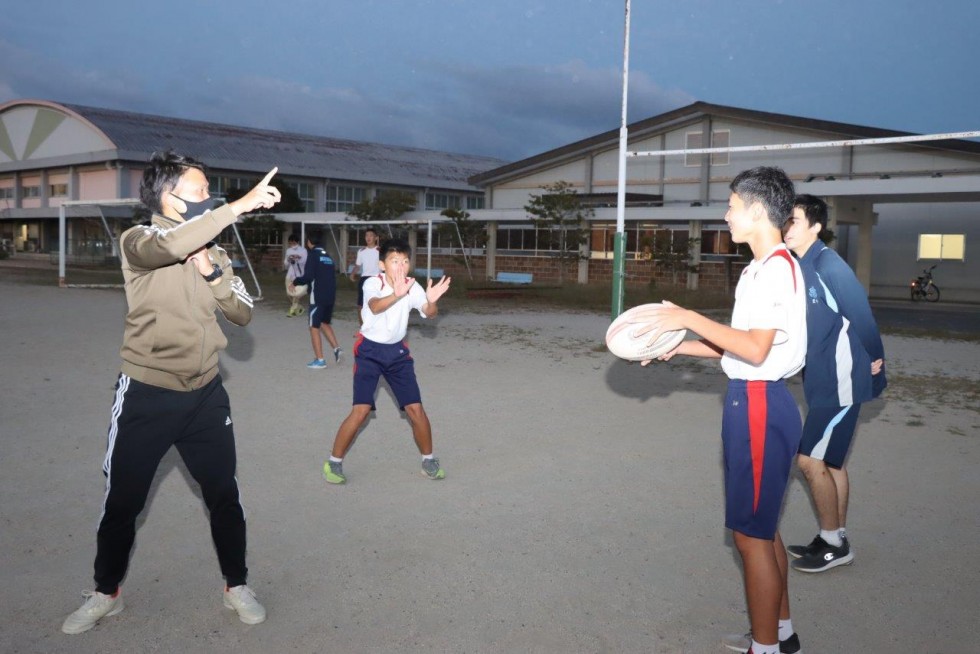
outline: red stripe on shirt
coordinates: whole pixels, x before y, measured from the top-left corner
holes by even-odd
[[[753,473],[753,489],[754,493],[753,512],[757,510],[760,496],[763,471],[767,423],[767,381],[747,381],[748,415],[751,458]]]
[[[797,284],[795,272],[795,267],[797,264],[787,250],[781,248],[778,249],[765,260],[767,262],[774,257],[778,256],[783,258],[790,264],[790,272],[793,279],[794,287],[794,294],[797,289]]]

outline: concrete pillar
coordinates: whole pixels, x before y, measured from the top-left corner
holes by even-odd
[[[579,227],[587,232],[588,236],[584,243],[580,244],[577,274],[577,283],[582,284],[587,284],[589,280],[590,248],[591,236],[589,231],[590,227],[588,221],[583,221]]]
[[[339,234],[339,243],[341,251],[339,254],[340,260],[344,274],[345,274],[350,267],[348,263],[350,244],[350,234],[349,227],[345,225],[340,227]]]
[[[867,208],[862,214],[862,219],[858,226],[858,249],[855,273],[858,279],[864,287],[866,292],[870,293],[871,281],[872,239],[872,232],[875,215],[870,209],[871,205],[867,202]]]
[[[839,197],[827,198],[830,217],[828,221],[828,227],[837,231],[840,225],[858,225],[858,241],[855,261],[849,262],[855,270],[855,275],[864,287],[866,291],[870,290],[871,282],[872,248],[872,230],[876,220],[876,215],[873,210],[873,205],[870,201],[859,199]],[[847,259],[847,252],[839,252],[843,258]]]

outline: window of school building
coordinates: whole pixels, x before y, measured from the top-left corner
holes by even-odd
[[[950,260],[965,261],[965,234],[919,234],[917,256],[917,260]]]

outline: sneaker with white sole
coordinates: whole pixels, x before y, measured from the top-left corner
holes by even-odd
[[[801,558],[813,554],[827,545],[827,543],[818,533],[808,545],[791,545],[786,547],[787,553],[794,558]]]
[[[326,481],[332,484],[343,484],[347,481],[342,469],[342,462],[327,460],[323,466],[323,474]]]
[[[327,365],[324,359],[315,359],[306,365],[311,369],[326,369]]]
[[[851,550],[847,537],[842,539],[842,546],[836,547],[823,541],[823,546],[791,562],[791,567],[795,570],[802,572],[813,573],[823,572],[842,565],[849,565],[853,562],[854,554]]]
[[[82,606],[67,617],[62,626],[62,631],[67,634],[80,634],[92,628],[100,619],[118,614],[125,608],[120,589],[114,595],[108,595],[95,591],[84,591],[83,595],[86,599]]]
[[[445,478],[445,473],[441,467],[438,458],[432,458],[428,459],[423,459],[421,473],[428,478],[434,480],[440,480]]]
[[[225,588],[223,595],[223,603],[226,608],[236,611],[241,621],[246,624],[253,625],[263,622],[266,618],[266,610],[257,600],[254,592],[246,585],[240,585],[230,588]]]
[[[750,652],[752,641],[751,632],[743,635],[731,635],[723,637],[722,644],[729,649],[738,652],[746,653]],[[795,632],[788,639],[779,641],[779,648],[780,654],[802,654],[799,638]]]

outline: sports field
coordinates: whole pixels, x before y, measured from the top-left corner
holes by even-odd
[[[600,348],[608,314],[543,311],[453,302],[436,321],[414,321],[408,335],[446,480],[424,480],[409,429],[383,386],[377,412],[345,461],[348,485],[328,488],[319,470],[351,398],[349,346],[355,326],[353,310],[339,306],[334,324],[348,357],[344,364],[315,372],[304,367],[311,355],[304,319],[285,317],[285,304],[260,303],[249,328],[225,328],[231,343],[221,363],[237,433],[240,483],[249,523],[250,583],[268,610],[268,622],[249,628],[222,606],[218,569],[201,500],[175,452],[165,457],[145,511],[124,592],[127,609],[80,636],[65,636],[59,626],[90,588],[95,532],[103,492],[102,461],[126,303],[120,290],[56,289],[0,274],[0,498],[0,652],[633,652],[721,654],[720,635],[748,630],[737,558],[723,525],[720,417],[724,376],[714,364],[686,361],[641,368],[617,360]],[[976,611],[980,603],[980,369],[975,342],[884,337],[892,384],[884,399],[865,406],[850,463],[852,489],[848,531],[855,551],[855,564],[818,575],[790,574],[793,620],[807,654],[846,652],[965,652],[977,649]],[[800,476],[792,480],[780,528],[787,543],[809,543],[817,526]]]

